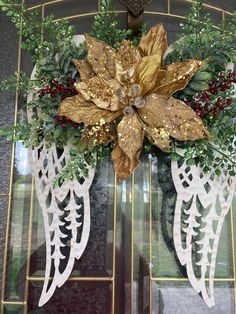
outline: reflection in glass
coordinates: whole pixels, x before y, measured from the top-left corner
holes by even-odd
[[[153,282],[153,307],[157,313],[167,314],[171,313],[182,314],[199,314],[197,313],[206,314],[234,314],[234,289],[232,283],[227,283],[219,282],[215,284],[215,292],[216,306],[209,309],[199,295],[194,291],[188,282],[160,282],[156,281],[158,282]]]
[[[8,305],[4,305],[4,314],[23,314],[24,312],[24,307],[23,305],[11,304],[6,304]]]

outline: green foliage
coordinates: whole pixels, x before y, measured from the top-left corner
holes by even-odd
[[[55,179],[54,184],[55,187],[61,186],[65,181],[72,180],[76,180],[80,182],[89,175],[89,165],[93,167],[97,166],[96,165],[96,155],[94,154],[90,154],[89,159],[86,154],[80,153],[75,149],[71,149],[70,152],[70,160]]]
[[[75,179],[79,181],[88,176],[89,172],[89,166],[93,167],[95,168],[97,161],[104,161],[106,157],[110,154],[112,148],[108,145],[104,145],[106,146],[88,147],[82,152],[76,149],[71,149],[70,154],[71,159],[57,176],[54,182],[54,186],[61,186],[65,181],[70,180],[75,180]]]
[[[34,111],[33,122],[29,124],[25,121],[17,124],[14,130],[5,129],[0,132],[15,141],[20,139],[24,140],[22,131],[22,125],[28,126],[30,136],[36,146],[44,138],[50,142],[57,142],[60,147],[67,142],[75,142],[81,129],[74,130],[69,126],[65,129],[61,129],[55,122],[55,117],[58,106],[61,101],[60,97],[51,98],[47,95],[39,98],[36,91],[49,85],[51,81],[56,77],[61,84],[65,84],[68,77],[76,81],[79,77],[76,69],[71,60],[72,58],[80,58],[84,54],[85,48],[83,44],[78,47],[72,42],[72,37],[75,33],[74,27],[64,20],[53,22],[54,18],[52,15],[45,17],[44,21],[41,20],[41,15],[39,10],[28,11],[26,6],[20,6],[21,1],[17,0],[15,4],[20,4],[11,6],[12,0],[5,0],[4,4],[9,5],[1,9],[9,16],[22,36],[22,48],[31,52],[33,56],[33,60],[36,64],[36,72],[34,80],[30,81],[26,74],[22,72],[19,75],[15,74],[0,84],[0,90],[16,91],[16,89],[27,95],[29,91],[33,92],[33,100],[26,106]],[[41,112],[40,116],[36,113],[39,108]]]
[[[185,149],[184,157],[188,165],[192,165],[198,163],[204,172],[214,172],[219,175],[224,171],[228,171],[230,175],[236,175],[236,142],[231,135],[231,131],[227,130],[224,135],[228,136],[225,141],[223,139],[221,135],[219,139],[214,138],[214,140],[210,141],[204,140],[192,142],[191,144],[186,145],[178,143],[178,146]],[[180,157],[175,151],[171,155],[172,160],[178,160]]]
[[[114,11],[113,5],[112,4],[112,0],[101,0],[100,7],[98,14],[96,15],[94,19],[94,23],[92,27],[91,35],[99,40],[104,42],[113,47],[116,48],[122,40],[123,39],[130,37],[131,33],[131,31],[118,28],[118,21],[117,23],[116,18],[117,14]]]
[[[16,142],[20,140],[23,142],[26,147],[28,147],[30,143],[31,127],[31,125],[30,124],[25,122],[26,121],[20,121],[13,129],[12,127],[0,128],[0,135],[4,136],[7,140],[14,142]]]
[[[75,34],[75,28],[66,21],[64,20],[54,22],[54,16],[50,15],[46,16],[42,21],[41,16],[41,11],[38,9],[32,10],[28,10],[25,5],[21,4],[21,0],[14,1],[14,5],[12,5],[12,0],[5,0],[4,3],[7,6],[3,6],[2,9],[15,25],[19,33],[22,37],[22,48],[27,50],[32,54],[34,63],[36,63],[42,56],[46,57],[50,57],[55,54],[59,51],[62,51],[65,46],[69,48],[72,44],[71,40],[73,35]]]
[[[19,74],[16,72],[12,75],[7,78],[7,79],[0,82],[0,91],[5,91],[14,92],[18,91],[21,92],[26,95],[31,89],[33,85],[33,82],[29,80],[28,76],[23,72],[21,71]]]
[[[224,64],[228,62],[236,62],[236,14],[235,12],[231,19],[224,19],[218,26],[218,28],[214,27],[209,15],[204,12],[203,4],[201,0],[193,1],[192,10],[188,16],[185,24],[181,24],[182,30],[179,40],[173,45],[174,51],[167,57],[166,62],[168,64],[173,62],[186,60],[194,58],[200,60],[208,60],[209,66],[208,71],[215,74],[224,69]]]

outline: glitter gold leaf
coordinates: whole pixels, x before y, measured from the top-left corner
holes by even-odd
[[[141,151],[143,142],[144,134],[142,125],[137,115],[135,114],[134,114],[130,116],[124,116],[122,120],[120,122],[117,128],[118,138],[118,144],[125,154],[131,159],[135,158],[137,154]]]
[[[137,110],[139,116],[142,120],[148,127],[159,128],[163,129],[170,134],[170,136],[181,141],[192,140],[200,139],[208,136],[208,132],[202,121],[196,114],[192,109],[183,102],[172,97],[158,95],[152,94],[146,98],[146,104],[144,107]]]
[[[120,147],[118,144],[116,144],[112,152],[112,157],[114,169],[117,175],[117,178],[120,180],[124,180],[132,174],[132,173],[138,165],[139,163],[139,154],[134,158],[130,159],[124,152]]]
[[[67,98],[60,104],[58,112],[59,116],[64,116],[68,118],[77,123],[84,123],[90,125],[100,124],[101,120],[107,123],[111,122],[122,114],[122,110],[113,112],[111,111],[101,109],[97,107],[94,103],[86,101],[79,95]]]
[[[193,76],[201,66],[203,62],[196,60],[189,60],[187,61],[181,62],[168,65],[165,68],[165,74],[162,78],[161,80],[157,80],[156,83],[156,87],[154,90],[155,93],[163,95],[171,95],[180,90],[184,89],[187,85]]]
[[[145,126],[145,133],[147,137],[151,143],[159,148],[163,151],[165,152],[169,152],[170,150],[171,145],[170,136],[169,132],[164,129],[165,128],[159,128]]]
[[[78,91],[83,97],[86,101],[93,101],[96,106],[100,108],[109,110],[114,111],[118,110],[120,107],[119,100],[116,92],[120,87],[120,85],[116,80],[112,79],[107,79],[103,77],[99,76],[94,76],[86,82],[80,82],[75,84],[75,86]]]
[[[157,53],[163,56],[168,47],[167,40],[167,35],[164,29],[163,24],[159,23],[151,28],[146,35],[142,37],[139,46],[140,52],[141,50],[142,55],[147,56],[153,55]]]
[[[132,43],[126,40],[123,40],[119,49],[116,55],[116,79],[122,84],[126,84],[130,83],[130,81],[134,73],[135,69],[137,65],[141,60],[141,57],[138,49],[132,45]]]
[[[117,123],[113,122],[108,124],[101,124],[101,120],[99,125],[89,125],[84,128],[80,139],[79,146],[86,147],[99,145],[103,144],[107,144],[114,140],[115,139],[117,135],[116,131]]]
[[[99,41],[92,37],[86,34],[85,36],[85,40],[88,51],[87,58],[87,60],[95,73],[108,79],[109,79],[115,76],[115,64],[114,60],[115,52],[111,47],[100,41]],[[108,61],[110,63],[108,68],[107,65],[106,67]]]
[[[115,78],[116,74],[116,64],[115,62],[116,58],[116,54],[115,50],[111,47],[106,45],[104,49],[105,50],[106,58],[106,68],[108,71],[111,77],[111,78]]]
[[[157,53],[157,54],[143,58],[140,64],[136,67],[135,74],[134,79],[135,77],[135,82],[139,84],[141,88],[141,92],[143,96],[147,93],[151,93],[154,88],[155,88],[158,81],[162,80],[162,79],[165,75],[165,71],[161,70],[161,66],[162,58],[161,54]]]
[[[80,60],[72,59],[72,61],[76,67],[80,75],[80,80],[82,81],[86,81],[94,76],[95,74],[92,69],[90,65],[87,60]]]

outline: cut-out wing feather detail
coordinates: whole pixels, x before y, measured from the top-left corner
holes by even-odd
[[[75,260],[80,258],[86,247],[88,241],[90,229],[90,212],[89,191],[94,175],[94,170],[90,168],[88,177],[82,182],[74,181],[64,182],[61,187],[54,188],[53,183],[57,175],[67,163],[70,157],[69,151],[71,147],[67,146],[60,151],[53,145],[49,148],[46,147],[46,143],[42,143],[39,147],[29,149],[31,164],[31,170],[35,179],[36,191],[39,203],[42,209],[46,242],[46,263],[45,278],[42,293],[39,302],[39,306],[45,304],[52,296],[56,288],[62,286],[69,277],[72,271]]]
[[[218,245],[224,220],[231,206],[235,189],[236,179],[224,173],[220,176],[210,173],[209,174],[203,173],[202,169],[196,165],[188,166],[183,159],[182,161],[172,161],[172,175],[177,194],[177,199],[175,208],[173,232],[175,249],[180,262],[186,269],[189,281],[195,290],[200,293],[206,304],[210,307],[215,304],[214,295],[214,278]]]

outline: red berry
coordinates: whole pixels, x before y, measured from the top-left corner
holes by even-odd
[[[213,116],[217,116],[218,112],[216,108],[211,111],[211,112]]]
[[[229,106],[232,104],[232,100],[233,99],[229,98],[227,99],[226,100],[226,105]]]
[[[209,99],[209,95],[206,93],[204,93],[201,98],[202,101],[205,101]]]
[[[217,89],[216,88],[212,88],[209,90],[212,95],[216,95],[217,93]]]
[[[198,109],[197,111],[196,109],[196,113],[198,116],[202,116],[203,115],[202,111]]]

